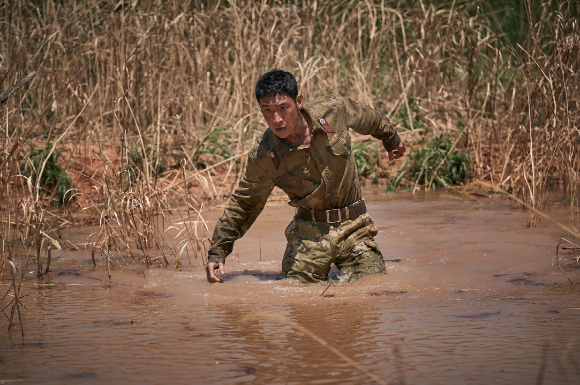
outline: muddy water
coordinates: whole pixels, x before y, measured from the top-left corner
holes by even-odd
[[[236,244],[235,253],[227,262],[225,284],[208,284],[199,260],[178,270],[154,268],[146,269],[139,262],[114,271],[110,284],[102,267],[95,270],[76,268],[65,254],[55,265],[53,277],[26,289],[26,337],[0,329],[0,383],[51,384],[139,384],[244,383],[267,384],[531,384],[580,384],[580,316],[579,285],[570,285],[554,263],[555,247],[563,231],[545,222],[535,229],[526,227],[526,214],[498,198],[471,199],[442,194],[415,195],[403,194],[389,195],[374,191],[365,193],[369,211],[380,231],[377,240],[387,261],[388,275],[369,276],[348,285],[332,279],[332,284],[309,285],[277,280],[284,243],[283,231],[294,211],[283,203],[271,203],[250,232]],[[580,273],[572,254],[562,260],[571,279],[580,283]],[[62,234],[81,242],[89,230],[74,229]],[[549,213],[566,222],[564,211],[554,207]],[[89,255],[81,250],[74,255],[88,266]],[[208,219],[215,220],[220,212],[211,212]]]

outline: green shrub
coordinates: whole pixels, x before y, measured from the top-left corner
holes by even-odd
[[[428,142],[426,147],[410,151],[409,158],[410,163],[407,171],[411,180],[418,180],[418,184],[430,186],[434,185],[437,186],[464,184],[469,176],[470,167],[470,163],[467,155],[453,147],[447,136],[441,135],[432,139]]]
[[[408,162],[406,159],[401,165],[396,173],[397,175],[395,178],[391,179],[387,185],[386,192],[395,192],[405,174],[407,173],[406,166]]]
[[[40,170],[45,159],[47,159],[44,170],[40,176],[39,187],[43,196],[48,196],[54,194],[51,204],[57,207],[66,206],[75,201],[76,188],[67,171],[58,163],[58,159],[62,152],[55,148],[48,158],[45,157],[52,151],[53,146],[50,142],[43,150],[35,150],[33,145],[21,161],[21,167],[24,176],[31,177],[34,185],[36,184],[37,174]]]
[[[383,176],[380,154],[380,148],[373,146],[369,146],[372,142],[359,142],[353,144],[352,147],[353,155],[359,176],[365,178],[371,178],[372,182],[375,183],[379,177]]]
[[[408,98],[409,107],[412,113],[413,113],[412,117],[413,129],[419,129],[425,127],[422,116],[422,112],[413,96]],[[411,127],[409,123],[409,115],[406,104],[403,104],[398,115],[393,118],[393,122],[403,126],[404,127],[409,130]]]
[[[198,168],[206,168],[207,166],[205,157],[209,156],[210,158],[217,156],[220,160],[230,158],[233,154],[233,150],[235,147],[235,139],[232,138],[232,131],[230,131],[228,126],[223,127],[212,127],[204,137],[196,142],[191,158]]]
[[[145,156],[142,149],[138,148],[134,148],[129,151],[127,164],[124,169],[129,181],[133,182],[140,178],[145,168]],[[150,173],[153,176],[157,176],[165,171],[165,161],[157,156],[152,156],[148,161]]]

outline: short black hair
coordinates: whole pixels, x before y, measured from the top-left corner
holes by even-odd
[[[274,96],[284,94],[289,96],[295,101],[298,94],[298,87],[297,82],[293,74],[279,69],[275,69],[264,74],[260,77],[256,84],[255,92],[256,98],[259,104],[261,98],[267,96]]]

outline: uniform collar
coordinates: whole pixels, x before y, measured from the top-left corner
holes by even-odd
[[[268,153],[273,150],[280,163],[290,150],[302,149],[311,147],[314,142],[322,139],[323,137],[327,147],[330,143],[327,130],[322,125],[320,122],[321,117],[314,111],[305,104],[301,110],[307,114],[307,121],[309,118],[312,128],[312,134],[310,146],[303,145],[295,146],[290,146],[272,132],[270,128],[268,128],[269,134],[268,146],[269,148]]]

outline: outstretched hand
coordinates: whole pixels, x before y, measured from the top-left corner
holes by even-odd
[[[406,150],[405,146],[402,140],[401,141],[399,145],[396,149],[395,149],[391,151],[388,151],[388,155],[389,161],[392,161],[400,158],[405,154]]]
[[[205,268],[207,276],[208,282],[213,283],[217,282],[221,283],[225,282],[214,274],[217,269],[219,273],[223,275],[225,274],[224,263],[208,262]]]

